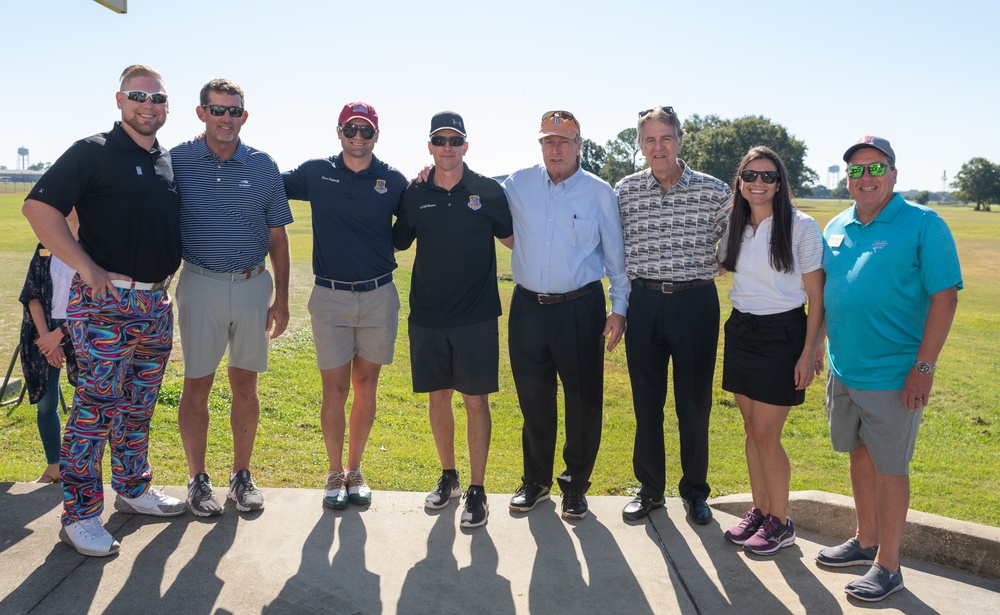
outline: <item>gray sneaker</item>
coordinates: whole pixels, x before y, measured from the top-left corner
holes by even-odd
[[[849,595],[860,600],[868,602],[877,602],[904,588],[901,569],[893,575],[889,571],[878,564],[874,564],[871,568],[863,577],[848,584],[845,588],[845,592]]]
[[[442,473],[433,491],[428,494],[425,499],[425,507],[436,510],[444,508],[450,503],[451,499],[457,498],[462,495],[462,489],[458,478],[445,473]]]
[[[198,473],[189,484],[187,500],[188,508],[194,515],[201,517],[217,516],[223,514],[223,508],[219,502],[215,497],[209,475],[206,473]]]
[[[874,560],[878,549],[878,545],[868,548],[861,548],[859,541],[855,538],[851,538],[841,545],[822,549],[815,557],[817,562],[827,567],[845,567],[859,565],[870,566],[874,564]]]
[[[249,470],[245,469],[237,472],[230,482],[230,488],[227,497],[235,502],[237,510],[243,512],[256,511],[264,508],[264,502],[262,493],[255,485],[251,477]]]

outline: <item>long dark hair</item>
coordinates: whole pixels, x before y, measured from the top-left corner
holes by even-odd
[[[721,264],[727,271],[735,271],[742,243],[743,232],[751,217],[750,205],[740,190],[740,174],[751,161],[764,158],[773,162],[779,173],[778,188],[772,202],[772,225],[769,262],[772,268],[776,271],[788,273],[792,271],[794,263],[792,248],[792,195],[785,166],[779,155],[766,146],[757,146],[750,149],[741,161],[733,181],[733,204],[728,225],[726,255]]]

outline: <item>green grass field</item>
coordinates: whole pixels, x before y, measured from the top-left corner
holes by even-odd
[[[961,257],[965,287],[951,335],[939,361],[932,403],[925,413],[911,470],[913,509],[1000,527],[1000,386],[995,382],[1000,334],[1000,291],[992,259],[1000,250],[1000,213],[974,212],[969,207],[939,208],[955,235]],[[327,466],[318,418],[321,393],[306,308],[311,285],[311,223],[307,204],[292,203],[296,222],[289,228],[292,251],[291,323],[287,332],[271,347],[271,370],[260,377],[262,413],[254,460],[254,475],[261,486],[322,488]],[[426,396],[411,393],[406,325],[406,303],[413,250],[398,254],[396,280],[404,304],[394,364],[383,369],[379,392],[379,412],[365,453],[365,471],[374,489],[422,491],[431,489],[440,470],[426,416]],[[823,406],[821,378],[810,387],[805,404],[792,410],[784,431],[784,442],[792,464],[792,489],[850,493],[846,455],[831,451]],[[639,487],[631,472],[632,440],[635,428],[623,346],[607,355],[603,439],[591,494],[629,494]],[[19,210],[24,194],[0,194],[0,268],[8,273],[0,279],[0,348],[4,369],[17,341],[21,312],[17,299],[35,239]],[[506,353],[506,317],[502,318],[500,392],[492,396],[493,436],[487,479],[487,491],[511,493],[518,485],[521,471],[520,417]],[[710,437],[712,450],[709,480],[715,496],[750,491],[743,450],[742,421],[731,395],[721,391],[721,339]],[[182,381],[179,344],[170,362],[151,431],[151,459],[158,483],[179,485],[185,482],[186,466],[176,423]],[[0,481],[35,480],[44,464],[32,406],[0,409]],[[208,462],[210,471],[221,478],[231,459],[225,368],[219,374],[211,404],[212,420]],[[668,486],[679,479],[676,419],[672,417],[672,400],[668,399],[666,434]],[[798,205],[823,225],[848,202],[803,200]],[[460,474],[468,476],[464,414],[456,401],[456,444]],[[500,286],[505,307],[512,291],[508,250],[498,246]],[[724,321],[729,312],[729,277],[719,280]]]

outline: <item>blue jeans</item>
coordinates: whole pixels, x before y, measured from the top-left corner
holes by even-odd
[[[60,385],[60,369],[50,365],[48,369],[48,375],[46,387],[46,393],[39,401],[37,405],[37,423],[40,437],[44,450],[47,464],[59,463],[61,444],[61,427],[59,413]]]

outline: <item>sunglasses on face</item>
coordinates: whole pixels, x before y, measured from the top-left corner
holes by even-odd
[[[655,107],[639,112],[637,117],[641,118],[648,114],[653,112],[657,108]],[[660,107],[664,113],[669,114],[673,114],[673,107],[664,105]]]
[[[573,121],[578,123],[578,121],[572,113],[567,111],[561,110],[553,110],[547,112],[543,114],[542,119],[543,122],[547,120],[555,117],[560,119],[565,120]]]
[[[366,140],[372,139],[374,136],[376,131],[374,127],[367,125],[360,126],[352,124],[347,124],[340,127],[342,134],[348,138],[353,138],[360,132],[362,138]]]
[[[242,106],[207,105],[206,105],[202,105],[202,107],[208,110],[213,116],[220,117],[225,115],[227,111],[231,117],[238,118],[242,116],[245,110]]]
[[[862,177],[866,168],[872,177],[882,177],[890,167],[888,164],[877,162],[866,166],[862,165],[852,165],[847,168],[848,177],[852,179],[857,179]]]
[[[453,147],[459,147],[465,144],[465,138],[460,136],[453,136],[449,137],[441,136],[432,136],[430,139],[431,145],[439,147],[449,145]]]
[[[149,98],[153,104],[165,104],[167,101],[167,94],[162,92],[151,93],[140,90],[129,90],[120,92],[125,94],[128,100],[141,104],[146,102]]]
[[[774,184],[780,177],[780,173],[775,171],[762,171],[744,170],[740,172],[741,180],[747,183],[752,183],[756,181],[759,175],[764,184]]]

